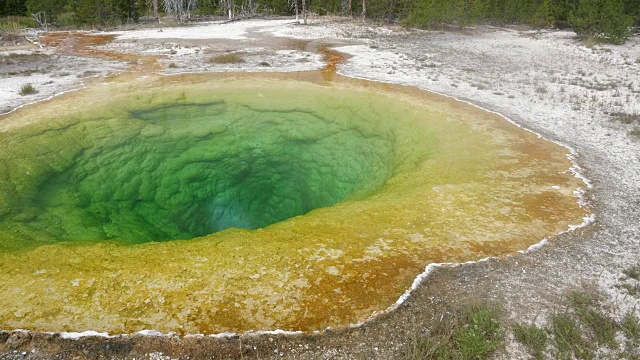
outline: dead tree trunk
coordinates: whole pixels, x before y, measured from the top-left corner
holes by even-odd
[[[303,24],[306,25],[307,23],[307,15],[306,0],[302,0],[302,8]]]
[[[232,0],[219,0],[219,5],[224,13],[227,13],[228,15],[229,20],[232,20],[234,16],[233,9],[233,5]]]
[[[288,2],[290,9],[292,6],[295,10],[296,19],[296,23],[300,22],[299,21],[299,13],[298,0],[288,0]],[[304,8],[304,0],[303,1],[303,10]]]
[[[47,12],[43,11],[41,12],[35,13],[31,13],[32,18],[36,21],[39,26],[39,27],[43,28],[46,33],[48,30],[48,25],[46,13]]]
[[[153,0],[153,15],[154,17],[156,22],[159,22],[158,4],[158,0]]]
[[[164,9],[168,15],[174,16],[176,20],[180,23],[190,18],[193,11],[196,11],[198,7],[198,0],[163,0]]]
[[[186,16],[189,21],[191,19],[192,11],[193,11],[197,10],[198,6],[198,0],[187,0],[186,7]]]
[[[366,0],[362,0],[362,20],[364,21],[366,17]]]
[[[352,0],[348,0],[348,4],[347,7],[348,5],[347,12],[349,17],[351,18],[353,17],[352,8]]]

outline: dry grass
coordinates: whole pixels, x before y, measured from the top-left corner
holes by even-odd
[[[46,55],[34,53],[35,54],[25,54],[12,53],[0,56],[0,64],[7,65],[20,65],[27,64],[35,62],[40,62],[48,59],[50,57]]]
[[[228,54],[224,54],[212,57],[208,59],[208,62],[214,64],[232,64],[243,63],[246,61],[239,54],[235,53],[226,53]]]
[[[584,38],[582,42],[583,42],[583,45],[588,48],[592,48],[602,43],[603,42],[602,39],[596,36],[589,36],[585,38]]]
[[[20,37],[20,35],[24,28],[25,27],[16,21],[9,21],[5,23],[0,23],[0,36],[3,40],[10,41],[15,43]]]
[[[633,124],[640,125],[640,113],[634,113],[614,112],[616,113],[611,113],[610,115],[614,121],[629,125]]]

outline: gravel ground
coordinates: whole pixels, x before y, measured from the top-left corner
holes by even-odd
[[[145,47],[149,53],[162,53],[162,65],[173,63],[190,71],[220,71],[226,68],[195,66],[203,58],[194,56],[195,52],[238,51],[261,54],[267,51],[272,71],[299,70],[300,58],[311,58],[304,69],[319,68],[319,43],[340,44],[339,50],[352,56],[337,69],[343,75],[415,86],[458,98],[500,113],[524,127],[575,150],[577,160],[593,187],[585,196],[596,217],[592,225],[556,236],[544,246],[523,255],[447,268],[436,268],[396,311],[379,317],[358,328],[325,331],[321,333],[292,335],[266,334],[220,337],[129,336],[108,338],[84,337],[77,340],[64,339],[58,334],[35,334],[17,331],[0,333],[0,359],[97,358],[123,358],[152,359],[189,358],[394,359],[400,356],[415,329],[425,327],[449,305],[477,297],[502,303],[507,318],[520,321],[544,322],[545,317],[557,308],[559,296],[584,282],[597,287],[606,294],[611,305],[611,315],[618,318],[628,310],[640,315],[640,300],[617,286],[623,281],[622,270],[640,258],[640,120],[620,114],[640,115],[640,40],[637,36],[623,46],[597,46],[589,48],[579,43],[571,32],[485,27],[445,32],[407,31],[399,28],[373,27],[366,24],[317,20],[309,26],[296,26],[286,22],[249,24],[245,33],[233,25],[233,44],[218,34],[217,39],[175,39],[155,43],[135,40],[135,33],[102,47],[136,52]],[[0,91],[0,111],[7,111],[30,101],[13,93]],[[119,72],[125,64],[94,58],[83,58],[88,68]],[[507,346],[497,357],[508,359],[525,358],[522,347],[509,340]],[[76,79],[31,99],[39,99],[82,84]],[[0,90],[26,81],[21,76],[3,76],[0,80]],[[49,60],[57,64],[64,60],[53,52],[48,53]],[[257,56],[245,69],[259,64]],[[297,39],[303,42],[293,43],[285,39]]]

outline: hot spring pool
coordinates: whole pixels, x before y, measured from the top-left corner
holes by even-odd
[[[572,192],[582,184],[567,171],[571,167],[564,148],[520,129],[496,115],[453,100],[413,89],[338,77],[331,82],[320,81],[316,73],[256,75],[186,75],[140,79],[131,82],[98,85],[21,109],[0,119],[0,303],[0,323],[7,329],[19,328],[40,331],[103,331],[122,334],[148,329],[185,334],[266,329],[311,330],[357,322],[392,305],[429,263],[465,261],[513,253],[580,222],[586,211],[577,204]]]

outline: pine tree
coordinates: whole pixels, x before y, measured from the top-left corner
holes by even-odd
[[[65,11],[65,7],[67,4],[66,0],[27,0],[26,2],[27,12],[35,14],[40,13],[46,14],[47,22],[54,22],[56,17],[60,14]]]
[[[554,25],[561,27],[566,27],[570,26],[569,21],[569,17],[572,12],[576,11],[578,4],[579,0],[551,0],[551,5],[554,21]]]
[[[624,2],[625,14],[626,14],[632,17],[635,26],[640,26],[640,0],[625,0]]]
[[[630,34],[629,28],[632,24],[632,20],[630,16],[625,15],[623,5],[621,0],[580,0],[578,8],[569,15],[569,22],[573,29],[580,37],[584,38],[593,37],[608,40],[613,43],[622,43]]]
[[[115,8],[116,12],[115,17],[121,21],[119,22],[125,23],[134,22],[138,21],[140,15],[139,10],[138,4],[133,0],[116,0],[116,4]]]
[[[600,20],[600,0],[580,0],[578,8],[570,13],[569,18],[569,22],[573,29],[579,36],[584,37],[595,36],[598,32]]]
[[[0,2],[0,14],[5,15],[25,15],[26,11],[25,0],[5,0]]]
[[[526,7],[527,0],[507,0],[504,4],[504,18],[503,20],[507,23],[514,23],[520,20],[520,13],[522,8]]]
[[[539,7],[537,9],[535,14],[532,19],[532,25],[540,27],[548,27],[554,25],[554,17],[552,5],[550,0],[543,0]]]
[[[630,27],[633,23],[631,16],[626,15],[624,11],[624,6],[621,0],[604,0],[602,5],[601,22],[601,28],[599,29],[612,43],[617,44],[623,43],[631,34]]]
[[[482,21],[483,21],[485,12],[485,2],[482,0],[471,0],[470,9],[470,19],[471,17],[473,23],[478,23]]]

